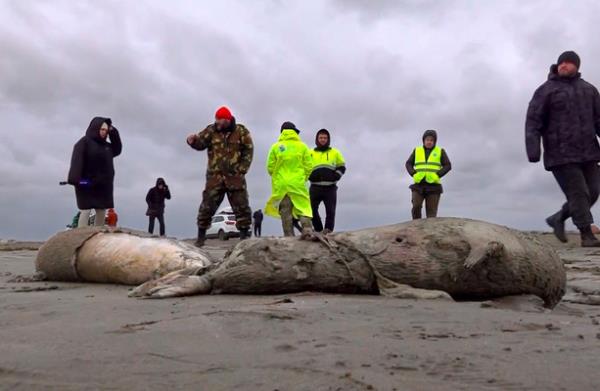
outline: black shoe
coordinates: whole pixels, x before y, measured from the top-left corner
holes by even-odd
[[[587,227],[583,229],[580,229],[581,235],[581,246],[584,247],[600,247],[600,242],[592,232],[590,226]]]
[[[202,228],[198,228],[198,235],[196,240],[194,244],[198,247],[203,247],[205,243],[206,237],[206,229]]]
[[[240,237],[239,235],[240,241],[243,240],[250,238],[250,233],[248,229],[241,229],[240,232]]]
[[[565,221],[561,217],[561,211],[547,218],[546,221],[549,226],[553,228],[553,232],[559,241],[565,243],[569,242],[565,232]]]

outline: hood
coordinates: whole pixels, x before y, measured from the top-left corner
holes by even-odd
[[[301,141],[299,135],[296,130],[292,129],[283,129],[281,132],[279,139],[279,142],[286,141]]]
[[[315,146],[316,144],[315,150],[320,151],[325,151],[329,149],[330,149],[331,141],[331,137],[330,132],[326,129],[323,128],[318,131],[315,137]],[[328,140],[326,144],[323,146],[320,145],[318,141],[318,137],[322,134],[326,134],[328,136]]]
[[[86,136],[93,139],[97,141],[105,141],[105,139],[102,139],[99,134],[99,131],[103,123],[107,123],[110,128],[112,123],[110,118],[102,117],[94,117],[91,121],[86,131]]]
[[[550,67],[548,76],[548,80],[573,80],[578,79],[581,77],[581,73],[577,72],[574,76],[570,77],[562,77],[558,75],[558,64],[552,64]]]
[[[164,179],[162,178],[158,178],[156,181],[156,187],[158,187],[161,183],[164,186],[166,186],[166,183]]]
[[[426,137],[430,136],[434,138],[435,144],[437,144],[437,138],[438,140],[437,132],[434,130],[430,129],[425,131],[422,137],[423,142],[424,141]]]

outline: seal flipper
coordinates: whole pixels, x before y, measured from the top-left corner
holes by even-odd
[[[212,283],[209,277],[205,275],[200,275],[205,268],[191,268],[189,269],[179,270],[168,274],[160,278],[149,281],[135,288],[129,293],[129,297],[134,297],[155,299],[159,299],[173,297],[187,296],[199,294],[208,294],[212,289]]]
[[[467,269],[471,269],[476,265],[490,258],[496,258],[502,255],[504,251],[504,246],[502,243],[495,241],[490,241],[483,246],[477,245],[472,245],[471,250],[464,262],[464,267]]]
[[[376,276],[378,288],[381,295],[391,297],[403,299],[424,299],[428,300],[435,299],[454,300],[446,291],[415,288],[409,285],[397,283],[383,276],[379,273],[376,273]]]

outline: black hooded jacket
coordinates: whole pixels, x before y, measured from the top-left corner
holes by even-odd
[[[148,207],[146,215],[150,216],[159,216],[164,214],[165,204],[165,199],[171,199],[170,191],[163,178],[158,178],[156,182],[156,186],[150,189],[147,194],[146,198],[146,202]],[[163,187],[162,191],[158,186],[162,183]]]
[[[326,167],[318,167],[314,168],[309,177],[309,181],[312,183],[318,183],[329,182],[333,184],[340,180],[342,176],[346,173],[346,164],[336,165],[336,168]],[[331,152],[332,156],[341,156],[341,153],[330,146],[331,142],[331,137],[330,132],[326,129],[320,129],[315,136],[315,146],[314,151],[326,153],[329,161],[329,157],[328,153]],[[320,145],[318,139],[320,134],[326,134],[328,137],[328,142],[324,145]],[[313,159],[315,154],[313,152]]]
[[[113,185],[115,173],[113,159],[121,153],[122,145],[119,133],[115,127],[111,127],[111,118],[96,117],[91,120],[85,135],[74,145],[68,177],[68,183],[75,186],[77,205],[79,209],[106,209],[114,207],[113,192]],[[100,137],[99,130],[105,121],[109,126],[109,136],[110,142]],[[90,181],[88,185],[79,185],[82,180]]]
[[[591,84],[582,79],[579,73],[572,77],[562,77],[557,74],[557,65],[552,65],[548,76],[548,80],[536,90],[529,104],[526,120],[525,131],[526,151],[530,162],[536,162],[540,160],[542,152],[540,141],[542,142],[544,152],[543,157],[545,169],[551,170],[555,167],[571,163],[600,162],[600,147],[597,137],[600,133],[600,96],[597,89]]]
[[[428,193],[443,193],[443,188],[441,184],[431,184],[423,181],[417,184],[414,183],[410,185],[410,189],[418,191],[424,191]],[[445,150],[442,147],[441,156],[441,161],[442,167],[437,174],[441,178],[447,174],[451,169],[451,163]],[[415,151],[414,149],[404,165],[411,178],[416,172],[414,169],[415,157]],[[424,132],[422,139],[424,141],[426,137],[430,136],[434,138],[437,144],[437,133],[433,130],[428,130]],[[425,148],[425,158],[427,159],[433,149],[429,149]]]

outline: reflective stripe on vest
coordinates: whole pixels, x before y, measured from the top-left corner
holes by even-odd
[[[432,184],[440,184],[441,182],[440,178],[437,173],[442,168],[441,160],[442,148],[435,146],[429,155],[428,159],[425,158],[426,154],[423,146],[415,148],[415,155],[414,168],[416,172],[413,176],[414,183],[421,183],[424,178],[426,182]]]

